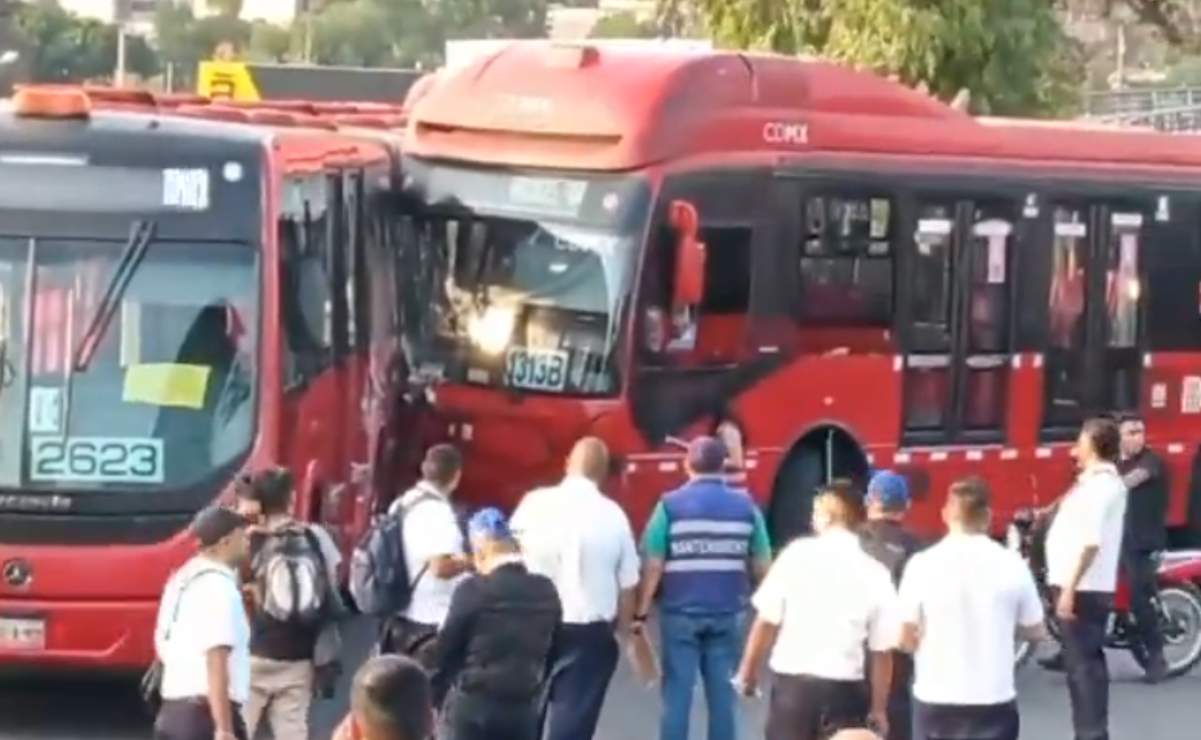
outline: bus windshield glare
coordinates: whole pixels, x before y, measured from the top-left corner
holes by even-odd
[[[409,164],[401,243],[408,346],[418,371],[452,381],[538,393],[597,396],[615,393],[618,386],[616,355],[622,314],[627,304],[648,210],[649,188],[640,178],[587,175],[524,175],[433,166],[414,161]]]
[[[90,320],[96,315],[127,245],[118,240],[14,236],[0,237],[0,450],[0,486],[50,491],[171,490],[194,486],[247,451],[253,436],[258,324],[257,257],[252,247],[237,243],[151,240],[114,304],[111,320],[99,323],[87,364],[73,363]]]

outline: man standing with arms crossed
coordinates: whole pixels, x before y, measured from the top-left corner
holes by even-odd
[[[661,630],[664,670],[662,687],[663,705],[660,729],[660,740],[687,740],[696,671],[701,673],[708,706],[709,740],[736,740],[736,695],[730,680],[738,665],[743,635],[743,621],[753,577],[756,582],[762,580],[771,564],[771,549],[763,517],[746,491],[730,488],[723,475],[727,456],[724,445],[712,437],[700,437],[691,443],[685,465],[691,480],[683,487],[665,495],[655,509],[644,535],[645,568],[633,630],[642,630],[660,585]]]
[[[1154,601],[1157,590],[1157,566],[1153,556],[1166,546],[1166,515],[1168,500],[1167,487],[1162,460],[1146,446],[1145,422],[1137,413],[1122,416],[1120,424],[1122,459],[1118,469],[1128,490],[1122,551],[1122,563],[1131,587],[1131,606],[1143,648],[1147,654],[1146,681],[1153,684],[1163,680],[1167,672],[1162,635],[1160,631]]]
[[[1048,578],[1063,636],[1063,655],[1072,707],[1072,716],[1076,740],[1108,740],[1108,671],[1103,650],[1107,621],[1113,606],[1122,541],[1127,491],[1116,467],[1120,454],[1120,432],[1112,419],[1096,418],[1085,421],[1073,451],[1080,472],[1076,482],[1060,503],[1046,540]]]
[[[511,518],[511,527],[520,544],[530,572],[551,578],[559,594],[563,611],[563,625],[556,663],[549,678],[547,710],[548,740],[591,740],[595,731],[607,690],[620,657],[615,631],[624,636],[630,630],[639,575],[639,562],[629,521],[621,507],[599,490],[609,473],[609,452],[602,440],[590,437],[578,441],[569,456],[565,479],[557,486],[535,490],[526,495]]]
[[[860,531],[860,541],[865,551],[888,569],[895,585],[899,588],[903,573],[910,559],[921,547],[920,541],[902,525],[910,504],[910,496],[906,478],[890,470],[878,471],[870,480],[865,498],[868,519]],[[912,706],[913,659],[906,653],[897,650],[893,656],[893,673],[888,705],[888,740],[908,740],[912,733]]]

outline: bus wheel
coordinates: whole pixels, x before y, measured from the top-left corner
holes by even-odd
[[[783,465],[776,481],[768,513],[768,522],[773,546],[778,552],[794,538],[809,533],[811,526],[813,501],[817,488],[826,483],[824,457],[820,449],[811,445],[802,445],[791,453]]]

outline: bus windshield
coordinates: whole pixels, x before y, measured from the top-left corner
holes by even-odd
[[[640,178],[601,176],[529,176],[416,165],[407,168],[409,178],[401,242],[408,347],[417,370],[448,380],[539,393],[597,396],[615,393],[618,387],[616,355],[621,317],[627,304],[648,210],[649,189]]]
[[[172,490],[195,485],[248,450],[253,434],[258,324],[257,261],[254,250],[245,244],[151,240],[113,306],[110,320],[94,322],[128,245],[119,240],[6,236],[0,240],[0,487],[39,490]],[[77,363],[84,334],[92,323],[98,328],[86,363]]]

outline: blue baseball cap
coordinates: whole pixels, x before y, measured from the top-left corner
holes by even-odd
[[[894,509],[901,509],[907,507],[910,501],[910,494],[908,485],[905,477],[891,470],[882,470],[875,473],[868,483],[865,501],[877,501],[887,508]]]
[[[513,536],[506,517],[500,510],[494,507],[488,507],[477,512],[469,519],[468,528],[469,535],[473,538],[481,537],[492,540],[511,540]]]

